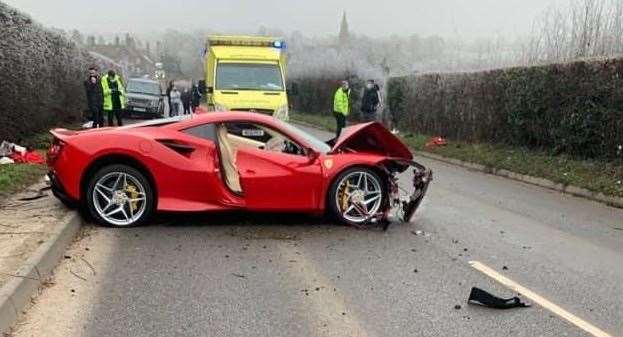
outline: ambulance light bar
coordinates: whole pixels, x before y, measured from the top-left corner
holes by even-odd
[[[229,36],[212,36],[208,38],[208,46],[243,46],[266,47],[273,47],[279,49],[285,49],[285,43],[283,40],[271,38],[261,37],[251,37]]]

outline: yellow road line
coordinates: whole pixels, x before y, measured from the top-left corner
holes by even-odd
[[[543,307],[592,335],[598,337],[612,337],[611,335],[569,312],[534,292],[524,287],[512,280],[502,275],[491,268],[478,261],[470,261],[469,263],[472,267],[497,281],[503,285],[524,296]]]

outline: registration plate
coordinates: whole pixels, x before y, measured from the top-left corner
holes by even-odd
[[[146,108],[144,108],[134,107],[133,110],[139,112],[146,112]]]
[[[243,129],[242,131],[242,135],[248,137],[260,137],[264,135],[264,130],[260,129]]]

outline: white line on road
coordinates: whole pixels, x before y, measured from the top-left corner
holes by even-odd
[[[573,324],[592,335],[598,337],[612,337],[611,335],[569,312],[527,288],[524,287],[512,280],[502,275],[491,268],[478,261],[470,261],[469,264],[474,268],[514,291],[523,295],[541,306]]]

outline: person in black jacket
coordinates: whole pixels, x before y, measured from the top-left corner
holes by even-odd
[[[104,127],[103,108],[103,96],[102,89],[99,76],[95,67],[89,67],[89,73],[88,78],[84,81],[84,85],[87,99],[89,113],[91,114],[92,126],[93,128]]]
[[[169,117],[173,116],[172,115],[172,110],[171,93],[174,83],[173,81],[170,81],[166,89],[166,94],[169,112]]]
[[[197,108],[198,107],[199,107],[201,101],[202,95],[200,91],[199,87],[195,82],[192,87],[192,112],[194,113]]]
[[[363,94],[361,106],[362,118],[364,122],[376,121],[377,117],[376,115],[378,106],[380,102],[379,95],[379,91],[378,86],[375,85],[374,80],[368,80],[365,88]]]
[[[190,114],[191,112],[192,93],[190,89],[188,87],[184,87],[183,92],[182,90],[181,96],[183,108],[183,114]]]

